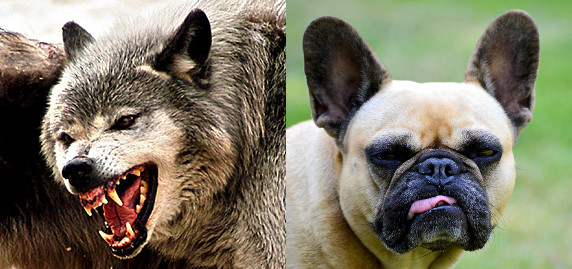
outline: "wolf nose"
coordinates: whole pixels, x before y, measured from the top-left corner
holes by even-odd
[[[435,157],[433,158],[429,158],[420,163],[418,167],[418,171],[421,175],[425,175],[429,182],[435,185],[441,186],[445,185],[455,178],[453,176],[460,174],[461,170],[458,164],[454,161],[448,158],[441,158]]]
[[[62,172],[62,176],[70,181],[68,183],[78,190],[87,190],[93,169],[94,163],[92,159],[85,157],[76,157],[70,161],[63,167]]]

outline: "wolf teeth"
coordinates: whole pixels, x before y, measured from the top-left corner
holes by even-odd
[[[108,196],[116,203],[120,206],[123,206],[123,202],[122,201],[118,195],[115,189],[112,190],[108,192]]]
[[[122,247],[130,243],[131,241],[132,240],[128,237],[124,237],[120,242],[116,242],[112,245],[115,247]]]
[[[102,201],[103,204],[108,204],[108,202],[106,198],[104,197],[106,196],[103,196]]]
[[[110,245],[114,244],[113,243],[113,239],[114,235],[112,234],[107,234],[102,231],[99,231],[100,236]]]
[[[133,174],[139,177],[141,175],[141,171],[137,169],[131,172],[131,174]]]
[[[119,185],[121,181],[121,180],[125,180],[127,176],[128,175],[124,175],[122,176],[117,180],[116,185]]]
[[[130,238],[131,238],[135,237],[135,233],[131,226],[129,222],[127,222],[126,225],[126,235]]]
[[[84,209],[90,217],[91,215],[92,217],[92,214],[91,209],[89,209],[85,207],[84,208]]]
[[[140,188],[140,193],[142,194],[146,194],[148,191],[148,186],[147,182],[146,182],[142,180],[141,179]]]
[[[143,193],[142,195],[141,193],[140,198],[139,204],[142,205],[143,205],[146,199],[146,197]]]
[[[140,205],[136,205],[136,214],[139,214],[142,208],[142,206]]]

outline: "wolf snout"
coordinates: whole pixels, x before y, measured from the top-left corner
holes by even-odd
[[[84,192],[94,188],[101,184],[94,175],[95,171],[95,165],[94,161],[90,158],[86,157],[76,157],[68,162],[63,168],[61,173],[63,177],[69,181],[69,185],[77,192]]]

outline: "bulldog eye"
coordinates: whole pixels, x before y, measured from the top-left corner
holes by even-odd
[[[130,128],[135,122],[137,115],[127,115],[119,118],[114,124],[111,129],[120,130],[124,130]]]
[[[490,149],[483,149],[477,153],[477,157],[490,157],[494,156],[497,152],[497,151]]]
[[[368,159],[369,163],[376,167],[383,169],[392,173],[400,166],[412,156],[411,150],[400,147],[390,146],[391,147],[372,148],[366,149],[366,158]]]
[[[459,151],[470,159],[474,160],[478,164],[484,165],[492,163],[500,159],[503,151],[502,146],[499,139],[492,135],[484,133],[476,135],[471,139],[464,144]]]
[[[487,147],[485,148],[484,148],[473,151],[473,153],[468,155],[478,166],[482,169],[490,165],[499,161],[502,155],[502,151],[500,148],[498,151],[496,147]]]
[[[498,150],[494,147],[485,147],[483,148],[477,149],[472,151],[471,153],[467,155],[468,157],[474,160],[489,160],[501,158],[500,157],[501,150]]]
[[[396,154],[392,153],[379,153],[374,156],[377,158],[383,160],[396,160]]]
[[[413,155],[410,149],[406,147],[399,145],[395,145],[390,147],[375,150],[368,150],[368,155],[371,156],[373,161],[384,163],[390,162],[393,163],[402,163],[406,161]]]
[[[69,134],[65,132],[63,132],[58,135],[57,140],[64,144],[65,147],[69,147],[75,140]]]

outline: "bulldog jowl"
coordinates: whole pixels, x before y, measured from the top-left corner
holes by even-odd
[[[423,247],[433,251],[445,250],[454,245],[458,245],[467,251],[482,248],[488,239],[492,230],[490,219],[487,196],[482,185],[482,179],[478,166],[472,160],[452,151],[440,150],[430,150],[416,155],[417,160],[409,161],[396,170],[382,206],[378,208],[372,227],[386,247],[398,253],[406,253],[418,247]]]

